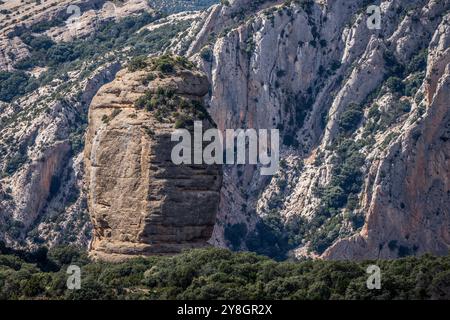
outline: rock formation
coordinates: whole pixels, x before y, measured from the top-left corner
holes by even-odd
[[[104,84],[112,81],[123,64],[134,55],[160,53],[173,37],[187,27],[191,18],[185,16],[172,19],[170,25],[166,25],[148,6],[148,1],[136,0],[116,2],[115,17],[104,12],[111,12],[111,3],[105,6],[106,0],[81,0],[77,1],[47,1],[24,3],[9,1],[0,4],[0,16],[9,15],[1,22],[8,27],[1,28],[0,37],[0,159],[0,240],[12,247],[28,249],[43,245],[50,247],[61,244],[71,244],[86,247],[92,238],[92,229],[87,206],[82,153],[89,106],[93,97]],[[71,51],[85,52],[81,58],[78,53],[68,60],[62,61],[57,56],[51,66],[42,56],[35,60],[36,47],[25,45],[23,41],[29,35],[38,39],[45,39],[49,43],[47,36],[53,38],[52,51],[66,57]],[[77,39],[66,42],[65,35],[70,34],[73,24],[65,23],[68,16],[67,10],[69,5],[80,6],[83,32],[76,32]],[[24,70],[16,70],[11,67],[30,55],[32,64]],[[29,85],[25,93],[19,90],[20,81],[28,78]],[[13,101],[2,100],[9,92],[18,95]],[[103,46],[113,40],[113,48]],[[100,39],[96,37],[102,31],[106,36]],[[130,43],[139,50],[130,50]],[[153,31],[145,33],[145,26]],[[114,28],[114,37],[109,37],[112,31]],[[11,80],[4,80],[11,74]],[[7,35],[14,31],[11,38]]]
[[[208,82],[205,76],[194,70],[190,64],[184,65],[175,58],[165,57],[147,62],[148,66],[133,72],[126,69],[119,72],[115,80],[101,88],[90,106],[88,131],[86,139],[85,160],[89,210],[93,220],[94,236],[91,246],[91,255],[101,259],[120,259],[130,255],[143,255],[177,253],[184,249],[205,246],[212,233],[218,208],[221,183],[221,170],[219,166],[196,165],[175,165],[171,159],[172,148],[177,142],[171,142],[171,135],[183,119],[186,123],[203,118],[204,126],[210,128],[212,124],[201,110],[202,98],[208,91]],[[175,69],[167,74],[155,71],[158,63],[174,63]],[[160,62],[165,58],[170,62]]]
[[[257,128],[266,129],[279,128],[282,139],[280,171],[274,177],[262,177],[257,166],[225,166],[216,223],[211,244],[254,251],[279,258],[288,256],[339,259],[392,258],[427,253],[446,254],[450,248],[449,123],[449,0],[396,0],[376,2],[381,11],[381,29],[368,29],[368,2],[364,0],[228,0],[203,12],[143,22],[120,47],[72,64],[60,63],[62,74],[56,73],[52,80],[10,102],[0,102],[0,220],[0,237],[12,246],[67,243],[86,244],[90,237],[84,180],[81,136],[84,132],[85,118],[92,98],[101,86],[114,78],[122,63],[134,55],[173,52],[188,57],[206,74],[211,86],[196,92],[196,100],[205,92],[207,109],[219,129]],[[99,203],[90,198],[96,230],[94,253],[105,254],[108,235],[113,244],[110,253],[157,251],[150,241],[164,241],[155,234],[173,234],[169,227],[146,222],[146,204],[162,203],[161,193],[151,194],[149,200],[142,200],[148,192],[137,172],[148,172],[146,180],[156,184],[154,189],[171,194],[171,186],[149,177],[155,172],[138,165],[139,153],[149,157],[164,157],[164,152],[151,153],[165,144],[143,135],[144,130],[162,135],[177,122],[176,117],[164,124],[132,106],[158,78],[139,85],[138,74],[152,71],[139,70],[134,72],[122,71],[115,83],[125,81],[123,88],[116,89],[118,93],[102,91],[105,101],[119,101],[118,105],[102,104],[97,97],[92,107],[94,125],[102,135],[89,131],[89,147],[99,158],[87,158],[112,166],[123,159],[132,159],[110,178],[124,178],[110,187],[105,174],[93,193],[103,195]],[[0,43],[0,69],[12,71],[15,62],[30,54],[31,49],[20,36],[9,38],[4,33]],[[88,26],[79,35],[80,39],[96,32],[92,21],[101,22],[103,0],[82,1],[89,9],[83,16],[83,25]],[[125,1],[118,15],[122,17],[147,9],[143,1]],[[43,32],[58,42],[69,40],[67,26],[57,25]],[[108,205],[125,214],[123,223],[109,216]],[[42,12],[52,19],[67,8],[56,6]],[[26,70],[28,75],[46,75],[51,66]],[[118,150],[113,154],[97,153],[97,138],[106,149]],[[110,42],[109,36],[119,29],[102,32],[101,44]],[[183,229],[195,239],[202,229],[191,227]],[[30,27],[34,22],[22,12],[18,15]],[[4,30],[16,30],[11,15]],[[127,155],[122,146],[127,140],[134,149]],[[89,169],[89,178],[103,170],[94,166]],[[182,25],[167,37],[165,32],[177,25]],[[124,126],[135,129],[125,134],[118,121]],[[133,188],[122,181],[135,178]],[[138,221],[131,213],[136,211],[144,218]],[[154,163],[154,170],[171,171]],[[142,151],[142,145],[148,140],[150,150]],[[145,225],[158,225],[158,230],[146,229]],[[178,202],[168,199],[170,206],[177,207]],[[0,6],[11,9],[13,1]],[[104,190],[117,191],[116,198]],[[138,129],[139,121],[149,129]],[[168,115],[154,114],[159,119]]]
[[[270,180],[262,179],[256,166],[234,166],[226,169],[218,222],[213,240],[216,245],[230,246],[240,242],[240,248],[261,252],[291,250],[294,255],[341,259],[392,258],[428,252],[445,255],[450,247],[450,205],[448,123],[449,28],[449,1],[381,1],[381,30],[367,28],[366,1],[257,1],[235,0],[226,5],[214,5],[190,31],[194,39],[174,50],[184,52],[203,67],[213,85],[209,99],[211,115],[220,128],[280,128],[285,146],[281,152],[284,163],[279,173]],[[277,216],[287,228],[280,235],[278,226],[269,224]],[[279,237],[280,241],[272,244],[264,243],[264,237]],[[352,126],[343,122],[356,113]],[[243,230],[238,236],[229,230]],[[289,245],[283,238],[293,238]]]
[[[147,0],[128,0],[123,3],[116,5],[113,1],[101,0],[51,0],[38,2],[26,2],[15,0],[11,0],[1,4],[0,17],[2,17],[0,31],[0,68],[3,70],[12,70],[14,63],[27,56],[29,53],[27,46],[18,35],[25,28],[40,24],[49,26],[41,29],[47,29],[42,33],[58,42],[65,41],[69,41],[89,35],[104,22],[113,20],[117,21],[123,18],[147,11],[151,11]]]

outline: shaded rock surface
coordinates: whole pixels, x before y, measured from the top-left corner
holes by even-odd
[[[179,252],[183,249],[206,246],[213,230],[219,203],[219,193],[221,185],[221,170],[219,166],[196,165],[174,165],[171,159],[172,148],[177,142],[171,142],[171,135],[175,128],[175,121],[170,116],[166,119],[157,119],[156,113],[168,106],[162,102],[157,104],[154,110],[138,109],[134,103],[145,93],[150,92],[154,94],[170,88],[176,97],[199,102],[209,89],[206,77],[197,71],[180,68],[175,73],[154,80],[147,84],[143,84],[151,72],[151,66],[146,69],[133,72],[121,70],[113,82],[104,86],[95,97],[90,107],[88,132],[86,140],[85,159],[89,209],[94,224],[94,236],[91,246],[91,254],[101,259],[119,259],[131,255],[166,254]],[[211,127],[212,123],[207,119],[203,120],[205,128]]]
[[[392,258],[429,252],[446,255],[450,247],[450,205],[448,124],[449,28],[449,1],[378,1],[382,16],[380,31],[367,28],[366,1],[254,1],[236,0],[227,5],[214,5],[192,29],[193,40],[175,49],[184,52],[203,67],[213,86],[208,99],[211,114],[220,129],[237,128],[278,128],[281,132],[283,146],[281,152],[283,164],[279,173],[270,179],[262,179],[256,166],[232,166],[225,169],[219,216],[212,242],[219,246],[237,247],[275,255],[282,250],[291,250],[291,255],[341,259]],[[343,131],[343,119],[354,113],[361,114],[347,131]],[[267,243],[266,238],[278,240]],[[242,230],[238,235],[231,230]],[[400,81],[397,88],[391,84]],[[275,217],[281,224],[273,223]]]
[[[4,96],[4,71],[21,72],[12,68],[15,64],[31,54],[31,47],[23,44],[21,30],[26,33],[33,29],[33,36],[39,38],[48,36],[58,43],[51,48],[59,47],[64,52],[70,48],[83,51],[92,45],[92,39],[98,40],[93,51],[65,62],[59,61],[51,65],[39,59],[44,65],[27,69],[23,73],[30,76],[28,90],[11,101],[0,101],[0,241],[11,247],[29,250],[42,246],[50,247],[63,244],[71,244],[87,248],[92,236],[92,226],[89,217],[84,181],[83,149],[89,106],[100,87],[114,79],[115,75],[132,56],[160,52],[176,34],[186,28],[190,17],[182,16],[184,23],[175,17],[166,25],[145,0],[133,0],[116,3],[116,11],[110,2],[102,0],[56,1],[47,1],[23,3],[19,1],[6,1],[0,5],[2,20],[6,9],[13,13],[1,22],[5,27],[0,28],[0,44],[1,100]],[[83,31],[72,33],[74,24],[67,23],[69,5],[80,6]],[[118,40],[116,32],[100,39],[99,34],[107,28],[120,28],[122,36]],[[13,84],[7,90],[17,94],[17,84]],[[115,42],[113,47],[106,49],[103,44]],[[9,38],[7,34],[17,31],[17,36]],[[130,47],[127,41],[131,41],[139,50]],[[151,34],[144,31],[147,27],[152,30]]]

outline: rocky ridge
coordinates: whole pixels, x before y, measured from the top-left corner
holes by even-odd
[[[249,249],[275,256],[280,252],[290,250],[296,257],[309,256],[336,259],[392,258],[428,252],[447,254],[450,245],[449,174],[448,115],[448,45],[449,1],[377,1],[382,13],[381,30],[370,30],[367,26],[366,1],[289,1],[282,3],[275,1],[230,1],[230,5],[217,5],[191,30],[198,35],[188,46],[187,54],[201,65],[211,81],[210,113],[220,128],[278,128],[283,132],[282,169],[269,181],[262,179],[254,166],[236,166],[225,169],[221,206],[213,242],[217,245]],[[276,235],[280,241],[265,243],[264,239]],[[242,18],[242,7],[248,10]]]
[[[272,178],[262,178],[256,166],[225,166],[218,217],[211,243],[240,250],[251,250],[281,259],[288,256],[339,259],[392,258],[426,253],[447,254],[449,246],[449,129],[448,86],[449,64],[449,2],[445,0],[396,1],[376,1],[382,12],[381,30],[371,30],[366,26],[368,1],[333,0],[309,1],[229,0],[194,16],[189,28],[171,41],[171,46],[161,49],[186,55],[204,71],[212,85],[205,99],[208,111],[219,128],[279,128],[282,138],[280,172]],[[83,179],[81,155],[65,157],[69,133],[63,121],[56,134],[44,140],[62,156],[51,155],[43,148],[44,158],[28,151],[29,160],[15,173],[0,180],[0,210],[2,219],[14,218],[3,223],[18,227],[2,232],[10,244],[25,236],[29,244],[37,243],[35,238],[24,234],[12,236],[23,224],[34,225],[37,217],[49,216],[47,191],[36,199],[28,199],[23,185],[35,171],[27,171],[30,165],[43,172],[59,172],[67,159],[74,177],[60,182],[63,187],[51,201],[57,203],[62,190],[70,190],[75,180],[78,186]],[[44,87],[16,103],[1,103],[4,127],[0,167],[3,173],[12,158],[20,161],[21,150],[32,150],[35,137],[50,129],[29,130],[25,128],[15,135],[10,134],[30,119],[37,119],[31,105],[39,96],[46,97],[50,88]],[[109,68],[98,68],[99,80],[73,92],[87,92],[87,105],[100,86],[112,80],[120,65],[109,62]],[[70,108],[66,106],[47,119],[49,129],[57,115],[64,118]],[[51,174],[33,184],[52,190]],[[85,193],[70,197],[85,207]],[[36,233],[46,239],[52,239],[41,225]],[[60,234],[54,224],[45,224],[52,235]],[[73,241],[86,244],[90,237],[87,231],[87,236]],[[42,207],[40,213],[21,209]],[[19,117],[23,104],[30,110]],[[27,56],[26,46],[16,52]],[[82,104],[81,114],[86,114],[87,106]],[[80,235],[78,228],[67,232]],[[49,159],[41,165],[37,164],[41,158]],[[163,23],[165,29],[173,23]],[[30,192],[40,195],[33,187]],[[146,30],[155,31],[151,25]]]

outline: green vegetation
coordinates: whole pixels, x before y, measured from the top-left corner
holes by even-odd
[[[138,258],[120,263],[97,263],[89,261],[85,253],[73,247],[60,247],[47,251],[44,247],[33,253],[9,250],[0,244],[0,299],[227,299],[231,300],[248,299],[308,299],[312,300],[327,299],[450,299],[450,257],[435,257],[428,255],[418,258],[411,257],[392,261],[339,262],[325,261],[277,262],[253,253],[233,253],[229,251],[215,248],[189,251],[172,257],[158,257]],[[366,270],[369,265],[375,263],[382,269],[382,290],[367,290],[366,283],[368,277]],[[67,265],[77,265],[81,267],[82,282],[80,290],[66,290]]]
[[[418,54],[414,56],[408,64],[406,68],[406,70],[409,74],[417,72],[423,71],[426,69],[428,56],[428,49],[422,49]]]
[[[398,77],[403,79],[405,69],[404,66],[399,63],[396,58],[394,54],[390,51],[385,51],[387,52],[384,52],[383,56],[385,63],[386,68],[388,73],[388,77],[393,76]]]
[[[24,229],[24,224],[20,221],[7,216],[5,216],[3,221],[0,225],[0,231],[5,232],[9,232],[7,233],[16,238],[20,236]]]
[[[309,232],[312,241],[311,248],[319,254],[323,253],[338,237],[340,232],[342,216],[340,214],[341,209],[345,208],[354,209],[356,203],[364,181],[363,173],[361,169],[365,161],[364,155],[360,151],[364,146],[364,141],[360,140],[356,141],[350,138],[341,138],[335,145],[335,152],[333,160],[333,164],[332,177],[330,183],[326,186],[317,190],[317,194],[321,201],[321,205],[312,222],[312,227]]]
[[[339,119],[339,128],[341,133],[353,133],[358,127],[363,118],[363,113],[362,108],[359,104],[351,103],[347,108],[342,114]]]
[[[134,33],[145,25],[160,18],[158,15],[154,16],[146,13],[136,17],[127,17],[118,22],[112,21],[100,26],[98,30],[87,38],[78,39],[69,43],[56,43],[46,36],[37,36],[32,33],[48,27],[39,24],[28,28],[19,28],[8,36],[19,36],[30,49],[30,55],[15,64],[15,68],[21,71],[0,73],[0,100],[9,102],[18,97],[34,90],[39,86],[47,84],[56,77],[65,74],[70,70],[79,68],[83,61],[103,58],[114,49],[118,51],[128,45],[136,47],[133,53],[137,55],[150,52],[160,48],[179,30],[179,26],[171,26],[162,30],[156,30],[152,35],[148,32]],[[25,72],[35,67],[48,67],[48,71],[43,73],[38,79],[31,78]],[[48,22],[53,26],[53,22]]]
[[[306,232],[307,223],[302,217],[298,216],[293,217],[287,221],[285,221],[274,211],[272,211],[257,222],[255,230],[250,233],[247,238],[245,243],[248,249],[259,254],[267,256],[278,261],[282,261],[288,258],[287,255],[289,251],[299,246]]]
[[[205,61],[210,62],[212,62],[213,58],[213,53],[212,49],[208,47],[204,47],[201,51],[200,53],[200,57]]]
[[[334,155],[332,161],[334,165],[331,182],[326,188],[322,190],[322,202],[325,212],[329,213],[332,217],[339,209],[345,207],[349,197],[358,195],[361,190],[363,181],[363,175],[361,169],[365,161],[364,155],[360,151],[365,146],[365,141],[361,140],[356,141],[351,137],[353,133],[357,128],[362,120],[363,114],[361,105],[351,104],[341,115],[338,122],[340,135],[336,140],[333,147]]]
[[[135,56],[147,55],[156,51],[162,50],[170,41],[173,37],[188,26],[189,22],[185,21],[179,23],[175,23],[163,28],[159,28],[151,32],[147,30],[136,32],[146,25],[161,18],[161,15],[151,15],[146,12],[138,16],[131,16],[118,21],[109,21],[99,26],[95,33],[68,43],[56,43],[44,36],[37,36],[32,33],[33,26],[29,29],[22,28],[14,32],[14,36],[19,36],[30,48],[30,56],[16,63],[15,67],[20,70],[28,71],[36,67],[48,67],[47,71],[42,73],[38,79],[29,78],[27,74],[21,71],[17,72],[12,75],[1,75],[2,78],[12,78],[7,82],[1,81],[0,94],[0,100],[8,101],[34,90],[38,87],[49,83],[56,78],[63,78],[70,70],[79,70],[85,62],[89,61],[89,68],[82,72],[83,77],[87,75],[104,62],[119,61],[128,55]],[[125,55],[122,49],[132,46],[133,50]],[[9,90],[20,81],[20,90]]]
[[[227,225],[224,229],[224,235],[225,239],[229,242],[234,250],[240,249],[239,248],[243,240],[247,234],[247,227],[245,223],[237,223],[239,224]]]
[[[219,3],[219,0],[192,0],[188,1],[172,0],[152,0],[148,2],[150,6],[164,13],[168,14],[172,14],[181,12],[186,11],[191,11],[202,10],[207,8],[214,4]]]
[[[19,69],[26,70],[30,69],[36,66],[56,68],[62,64],[74,61],[78,59],[84,60],[99,57],[109,52],[114,49],[117,50],[121,48],[134,37],[129,37],[144,26],[160,18],[160,16],[153,16],[147,13],[135,17],[127,17],[118,22],[111,21],[100,26],[98,30],[87,38],[78,39],[69,43],[56,43],[44,36],[33,36],[30,30],[25,29],[19,35],[24,42],[30,47],[30,56],[18,62],[15,67]]]
[[[151,62],[151,70],[160,72],[164,75],[165,74],[171,74],[177,71],[185,69],[186,70],[194,70],[194,64],[185,57],[182,56],[164,55],[153,59]]]
[[[153,112],[156,119],[161,122],[174,122],[176,128],[187,128],[191,127],[196,119],[202,120],[211,118],[202,103],[196,100],[192,100],[175,94],[174,90],[170,88],[159,87],[156,91],[150,89],[146,93],[136,100],[134,104],[137,109],[144,109],[150,112]],[[144,80],[144,84],[147,84],[151,81],[157,78],[163,78],[171,74],[175,74],[184,70],[193,70],[195,65],[186,58],[180,56],[164,55],[159,57],[148,60],[138,60],[136,64],[148,66],[150,71]]]
[[[404,95],[412,97],[414,97],[422,84],[425,78],[425,71],[421,71],[423,72],[419,72],[415,73],[405,81],[405,86]]]
[[[338,126],[339,134],[330,148],[333,152],[332,162],[333,166],[331,180],[328,185],[316,189],[316,195],[320,200],[320,206],[311,222],[309,224],[308,233],[305,238],[311,241],[310,246],[311,250],[321,254],[340,236],[344,218],[341,211],[346,208],[350,211],[350,218],[353,228],[356,230],[362,226],[364,222],[363,216],[354,212],[358,205],[358,197],[362,189],[364,181],[364,175],[362,169],[365,162],[365,158],[362,150],[368,142],[362,139],[354,140],[354,134],[362,122],[364,115],[362,104],[351,103],[341,115],[338,120]]]
[[[144,13],[137,16],[131,16],[118,21],[111,21],[98,26],[95,32],[85,38],[81,38],[69,43],[56,44],[49,38],[31,33],[34,27],[17,29],[13,35],[21,37],[30,46],[31,56],[17,63],[17,67],[25,69],[12,72],[0,72],[0,100],[10,102],[56,79],[64,80],[51,96],[46,96],[39,100],[34,107],[15,114],[13,116],[0,118],[1,126],[13,125],[17,121],[34,116],[40,112],[48,112],[47,101],[57,101],[73,111],[74,117],[69,119],[69,127],[68,138],[74,154],[78,154],[84,148],[84,132],[87,125],[86,110],[88,101],[86,95],[80,94],[71,98],[72,94],[64,95],[73,89],[83,90],[77,86],[83,80],[92,75],[95,70],[105,63],[123,62],[134,56],[146,56],[162,49],[169,44],[171,39],[189,25],[189,21],[171,24],[167,26],[150,31],[141,28],[151,22],[161,18],[161,15],[151,15]],[[5,159],[3,169],[0,175],[11,175],[28,160],[26,150],[24,148],[10,151],[9,159]],[[37,66],[45,66],[47,71],[42,72],[39,78],[30,77],[28,71]],[[71,82],[67,75],[72,70],[81,71],[79,78]],[[0,154],[5,155],[4,149],[0,149]],[[127,52],[125,48],[134,48]],[[10,145],[14,145],[12,140]]]
[[[364,136],[366,137],[373,136],[374,133],[378,131],[384,131],[397,122],[398,122],[401,116],[411,111],[411,103],[407,100],[398,100],[393,103],[389,107],[389,109],[382,111],[376,103],[369,109],[368,118],[368,122],[364,129]]]
[[[386,85],[391,92],[395,94],[402,94],[404,91],[404,85],[401,79],[395,76],[391,76],[393,77],[388,78],[386,82]]]
[[[0,101],[11,102],[15,98],[23,94],[36,88],[36,84],[33,78],[32,78],[24,72],[20,71],[8,72],[0,71]]]
[[[11,155],[10,157],[6,162],[3,173],[4,175],[9,176],[13,175],[19,168],[29,160],[27,152],[28,146],[33,142],[26,140],[19,145],[17,146],[12,146],[10,147],[11,151]]]
[[[197,120],[211,119],[203,104],[195,100],[190,100],[175,94],[175,92],[168,88],[158,88],[156,92],[148,91],[135,102],[135,107],[139,109],[144,109],[150,112],[153,112],[156,119],[161,122],[174,122],[176,128],[188,128],[194,125],[194,120],[199,119]]]
[[[298,95],[288,91],[285,95],[284,109],[287,114],[291,114],[289,118],[285,124],[279,124],[278,128],[281,132],[283,136],[283,144],[290,147],[290,146],[297,148],[301,145],[298,141],[296,136],[297,132],[294,128],[299,128],[303,127],[303,126],[308,114],[311,110],[314,102],[313,97],[313,91],[311,86],[306,93],[299,92]],[[277,77],[282,77],[286,76],[286,71],[282,70],[277,70]],[[285,127],[289,127],[293,129],[288,130],[284,130]],[[276,87],[278,82],[276,81]]]
[[[41,33],[46,31],[54,27],[56,27],[61,26],[65,24],[65,22],[69,16],[65,17],[58,17],[51,20],[44,20],[37,23],[31,26],[30,29],[33,33]]]
[[[72,45],[65,43],[56,44],[49,37],[43,36],[35,37],[28,33],[21,36],[22,40],[30,47],[30,56],[16,63],[14,68],[22,70],[27,70],[37,66],[42,67],[48,66],[51,67],[56,67],[60,64],[74,60],[80,57],[81,50],[76,50]]]
[[[427,63],[428,50],[424,49],[412,58],[410,62],[406,65],[399,63],[392,52],[388,51],[384,53],[384,59],[387,70],[386,81],[385,85],[392,93],[398,96],[409,96],[413,97],[417,92],[425,77],[425,71]]]
[[[128,65],[128,70],[131,72],[133,72],[144,69],[147,65],[146,58],[145,56],[138,56],[132,58]]]

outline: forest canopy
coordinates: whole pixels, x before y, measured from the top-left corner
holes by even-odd
[[[93,262],[87,256],[86,252],[71,246],[59,247],[49,250],[42,248],[32,253],[27,253],[6,249],[4,245],[0,245],[0,299],[305,299],[309,300],[326,299],[450,299],[450,257],[437,257],[426,255],[419,258],[411,257],[389,261],[364,261],[366,262],[312,260],[291,262],[276,262],[268,258],[252,253],[234,253],[227,250],[214,248],[188,251],[175,256],[136,258],[120,263]],[[68,275],[66,272],[69,265],[78,265],[81,269],[81,290],[67,290],[66,283]],[[366,282],[369,276],[366,271],[370,264],[377,264],[381,270],[381,290],[367,290]]]

